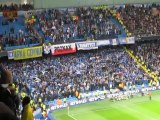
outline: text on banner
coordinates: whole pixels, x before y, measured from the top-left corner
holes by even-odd
[[[42,46],[38,46],[40,47],[33,47],[29,48],[19,49],[14,50],[13,55],[14,53],[14,60],[18,60],[32,58],[41,57],[42,55]]]

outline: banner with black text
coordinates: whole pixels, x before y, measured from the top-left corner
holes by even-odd
[[[98,49],[98,46],[97,41],[91,41],[89,42],[78,42],[76,43],[78,51],[79,50],[87,50]]]
[[[75,53],[76,51],[76,47],[75,43],[67,43],[69,44],[64,44],[52,45],[51,48],[52,55],[58,55],[71,53]]]

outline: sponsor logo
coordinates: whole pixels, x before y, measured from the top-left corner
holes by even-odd
[[[75,102],[70,102],[70,104],[71,106],[80,104],[85,103],[88,101],[85,99],[82,100],[74,101]]]
[[[65,103],[61,105],[51,106],[50,109],[53,110],[54,110],[67,107],[67,104]]]

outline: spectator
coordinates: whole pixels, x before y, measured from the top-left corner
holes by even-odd
[[[32,108],[30,106],[30,98],[28,97],[24,97],[22,103],[23,108],[22,115],[22,119],[20,120],[34,120]]]
[[[0,102],[2,102],[6,104],[13,112],[16,116],[16,112],[19,106],[18,96],[16,96],[14,88],[11,86],[12,82],[12,75],[10,71],[9,70],[5,70],[1,65],[0,70]]]
[[[3,120],[18,120],[18,119],[15,115],[12,110],[9,110],[11,109],[2,102],[0,102],[0,109],[1,107],[0,112],[0,118]]]

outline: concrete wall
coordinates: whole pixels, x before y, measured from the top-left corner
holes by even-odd
[[[16,4],[20,4],[21,2],[21,0],[0,0],[0,4],[3,4],[1,5],[5,4],[10,5],[12,3]]]
[[[71,7],[86,6],[104,5],[118,5],[132,3],[138,4],[139,3],[160,3],[160,0],[33,0],[34,6],[36,8],[50,8],[65,7]]]
[[[3,4],[1,5],[5,4],[9,5],[13,3],[14,4],[21,4],[28,3],[33,4],[33,0],[0,0],[0,4]],[[40,0],[40,1],[41,1],[42,0]]]

